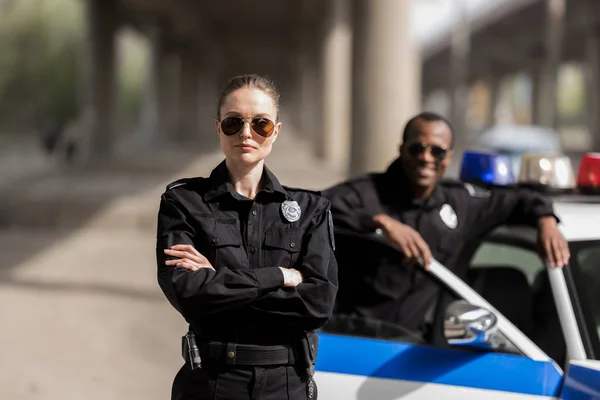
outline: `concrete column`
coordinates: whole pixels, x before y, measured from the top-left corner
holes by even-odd
[[[200,73],[199,68],[199,64],[195,52],[191,49],[185,49],[181,55],[180,87],[179,116],[179,138],[185,142],[196,142],[199,138],[199,110],[200,84],[199,77]]]
[[[161,63],[162,55],[165,50],[166,45],[161,27],[156,25],[149,29],[148,35],[151,49],[149,55],[149,62],[150,66],[145,92],[144,104],[141,117],[141,141],[147,145],[156,144],[160,137],[160,133],[163,129],[163,119],[161,113],[161,109],[162,87],[161,83],[162,69],[163,65]]]
[[[353,95],[351,160],[350,165],[350,174],[355,175],[374,170],[383,170],[398,153],[398,147],[401,141],[401,131],[408,118],[418,111],[420,103],[420,81],[418,53],[411,39],[411,9],[409,1],[368,0],[355,0],[354,19]]]
[[[88,24],[87,35],[86,79],[84,115],[87,136],[82,139],[82,144],[84,156],[89,161],[106,159],[112,155],[116,133],[115,129],[116,79],[116,51],[115,38],[119,23],[117,0],[87,0],[87,20]]]
[[[489,92],[489,109],[488,111],[486,125],[491,126],[495,125],[497,123],[496,112],[499,100],[500,94],[500,89],[501,77],[495,76],[488,78],[487,83],[488,88]]]
[[[179,82],[181,60],[176,55],[169,52],[169,44],[163,28],[155,24],[149,31],[149,36],[151,44],[150,61],[150,73],[148,77],[145,102],[142,117],[142,141],[151,147],[170,137],[176,137],[178,130]]]
[[[298,65],[300,81],[299,94],[299,106],[297,122],[297,128],[302,137],[312,141],[316,154],[322,145],[322,141],[320,137],[323,133],[322,117],[323,119],[321,82],[322,80],[319,63],[320,57],[316,46],[302,45],[298,61]]]
[[[454,27],[451,39],[451,54],[449,86],[450,108],[450,113],[449,117],[455,131],[455,148],[458,152],[463,150],[468,139],[467,124],[467,119],[469,99],[469,83],[468,85],[469,71],[470,41],[470,24],[465,4],[461,1],[455,1],[456,7],[459,13],[459,21]]]
[[[344,170],[348,168],[350,147],[350,128],[351,122],[352,48],[351,13],[351,4],[346,0],[328,0],[329,13],[324,34],[323,59],[323,131],[318,138],[320,143],[317,147],[317,155],[333,166]]]
[[[565,0],[546,0],[546,32],[544,40],[545,45],[544,54],[537,79],[539,79],[536,104],[535,121],[536,124],[552,128],[556,128],[557,122],[557,73],[561,60],[561,52],[563,36],[566,2]]]
[[[199,66],[198,77],[199,81],[198,90],[199,94],[198,125],[198,136],[201,144],[199,149],[203,152],[210,152],[218,149],[219,145],[218,136],[215,126],[215,120],[217,117],[217,104],[221,88],[219,69],[220,64],[219,55],[219,51],[215,49],[210,51],[203,51],[200,53],[211,54],[211,57],[202,58],[199,62]]]
[[[589,34],[586,38],[585,49],[585,62],[584,66],[586,82],[587,123],[590,136],[592,140],[593,151],[600,151],[600,27],[595,20],[595,14],[591,13],[588,27]],[[590,12],[596,11],[600,12],[597,2],[588,1]]]

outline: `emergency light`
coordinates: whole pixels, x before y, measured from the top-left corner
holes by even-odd
[[[577,185],[582,193],[595,194],[600,193],[600,153],[586,153],[583,157],[580,164],[577,181]]]
[[[533,188],[539,190],[553,192],[567,192],[572,191],[575,187],[575,180],[572,165],[570,159],[564,155],[553,155],[530,153],[526,153],[522,155],[521,164],[518,180],[519,186],[524,186]]]
[[[465,182],[485,185],[504,186],[514,185],[515,181],[510,157],[507,155],[475,151],[465,151],[463,157],[460,175],[460,179]]]

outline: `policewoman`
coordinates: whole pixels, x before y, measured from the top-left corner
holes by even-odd
[[[333,231],[328,201],[315,192],[282,186],[276,177],[265,165],[265,159],[270,153],[283,125],[278,120],[279,95],[272,82],[260,75],[236,76],[229,81],[218,101],[216,127],[225,159],[205,178],[182,179],[169,185],[161,198],[158,219],[157,246],[158,282],[171,304],[189,323],[189,331],[182,341],[182,353],[185,363],[173,382],[172,399],[317,399],[317,387],[312,377],[318,346],[316,330],[324,325],[331,315],[337,290],[337,266],[334,256]]]

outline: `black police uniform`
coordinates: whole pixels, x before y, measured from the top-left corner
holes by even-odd
[[[274,175],[264,166],[263,187],[252,200],[238,194],[230,183],[227,166],[223,162],[212,171],[210,178],[196,178],[177,181],[169,185],[161,200],[158,218],[157,248],[158,280],[161,288],[170,302],[186,319],[195,338],[201,363],[191,363],[187,356],[189,349],[185,347],[186,363],[174,379],[172,399],[315,399],[317,395],[311,374],[317,349],[316,330],[324,325],[331,315],[337,290],[337,266],[333,250],[333,230],[329,202],[317,193],[282,186]],[[216,272],[206,268],[195,271],[165,265],[167,258],[162,251],[176,244],[191,244],[209,260]],[[303,274],[303,282],[295,288],[283,287],[284,279],[279,267],[295,268]],[[282,203],[296,200],[301,210],[300,219],[291,223],[282,209]]]
[[[466,273],[466,267],[454,265],[466,243],[487,233],[499,225],[509,223],[535,225],[540,217],[554,215],[552,203],[543,196],[533,191],[524,189],[498,189],[488,190],[458,181],[440,181],[430,197],[422,201],[412,199],[407,190],[407,179],[398,157],[384,173],[370,174],[333,187],[323,192],[323,196],[332,201],[331,209],[336,227],[361,233],[374,232],[372,217],[379,213],[385,213],[416,230],[429,246],[433,257],[463,278]],[[342,254],[339,242],[337,257],[339,268],[340,290],[338,294],[336,313],[353,315],[368,319],[388,321],[413,331],[423,331],[424,317],[434,303],[439,292],[438,287],[431,279],[414,269],[400,267],[401,255],[378,257],[356,249],[350,256],[345,248]],[[352,265],[352,270],[346,270],[348,265]]]

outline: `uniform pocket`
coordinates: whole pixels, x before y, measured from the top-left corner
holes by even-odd
[[[202,243],[198,246],[204,250],[199,250],[209,261],[215,268],[226,266],[232,268],[238,267],[239,260],[244,258],[242,247],[242,240],[239,225],[239,221],[233,219],[229,220],[219,220],[210,218],[199,221],[203,233],[198,237]]]
[[[264,267],[279,267],[290,268],[294,266],[298,259],[301,248],[301,241],[302,237],[300,232],[296,229],[275,228],[266,232],[263,247],[263,253]]]

